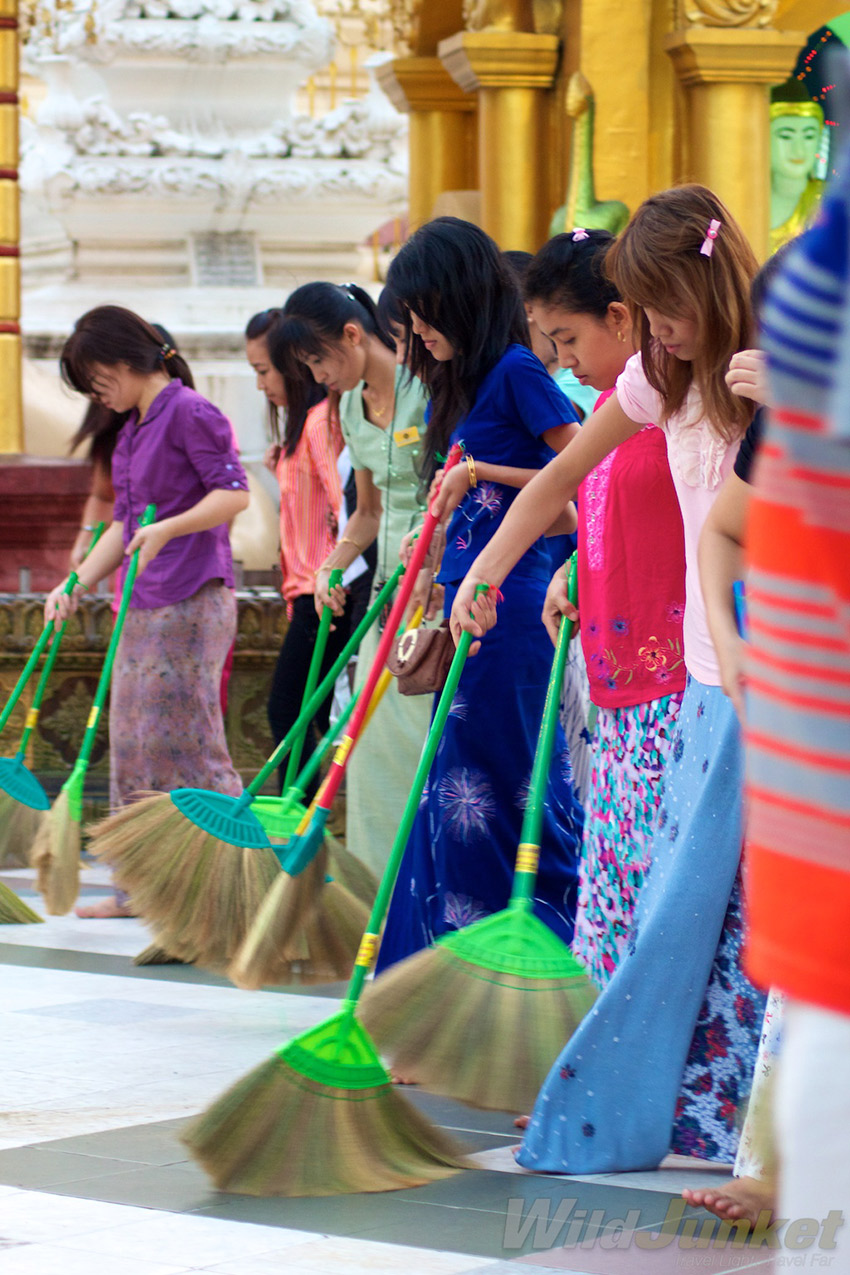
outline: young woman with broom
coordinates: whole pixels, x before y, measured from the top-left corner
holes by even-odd
[[[439,578],[450,606],[458,585],[475,556],[498,528],[518,491],[578,429],[573,409],[531,350],[526,317],[517,282],[494,242],[475,225],[453,218],[440,218],[421,228],[395,258],[388,281],[404,308],[409,365],[432,393],[425,457],[433,463],[453,443],[463,443],[467,460],[445,476],[436,500],[448,528]],[[539,617],[551,568],[544,538],[531,546],[503,586],[501,638],[466,665],[406,850],[379,954],[379,970],[427,946],[435,937],[505,908],[510,893],[523,808],[547,686],[551,652]],[[548,788],[535,911],[565,942],[572,939],[577,855],[583,817],[569,782],[569,756],[559,727]]]
[[[248,504],[247,480],[235,449],[231,426],[218,409],[194,391],[190,370],[180,355],[143,318],[119,306],[101,306],[84,315],[61,351],[62,376],[72,387],[115,412],[128,414],[111,457],[115,502],[114,521],[78,572],[79,586],[67,597],[61,584],[47,597],[45,617],[64,619],[76,609],[80,594],[117,569],[139,547],[139,572],[113,672],[110,717],[110,798],[113,809],[127,803],[138,790],[168,790],[179,784],[201,784],[237,796],[242,787],[228,754],[219,697],[222,667],[235,634],[234,582],[227,523]],[[131,915],[127,897],[118,894],[78,914],[111,917]],[[149,502],[157,505],[158,522],[137,530],[138,519]]]
[[[581,484],[578,495],[578,596],[582,621],[580,631],[596,718],[590,763],[573,949],[599,988],[607,984],[629,940],[634,911],[649,862],[648,854],[664,789],[664,775],[686,679],[682,643],[685,561],[682,523],[662,431],[648,427],[621,444]],[[599,394],[600,407],[614,392],[614,385],[634,352],[632,319],[614,283],[605,276],[604,259],[615,238],[606,230],[580,230],[552,237],[531,262],[524,281],[526,301],[540,331],[553,341],[561,364]],[[554,643],[563,613],[575,617],[567,601],[566,578],[562,568],[553,575],[542,616]],[[645,660],[649,635],[656,635],[660,644],[655,659]]]
[[[606,268],[628,305],[641,347],[617,379],[616,393],[588,419],[577,438],[520,496],[496,537],[481,552],[459,590],[451,621],[456,632],[471,625],[477,637],[496,622],[496,612],[474,596],[481,578],[497,586],[520,553],[611,451],[655,421],[663,431],[685,532],[687,596],[683,630],[687,680],[666,772],[666,790],[649,851],[652,869],[641,890],[635,923],[619,965],[594,1006],[556,1061],[542,1089],[518,1156],[522,1166],[541,1171],[584,1173],[654,1168],[670,1150],[711,1160],[734,1159],[737,1110],[748,1098],[765,1001],[743,973],[739,863],[742,849],[742,751],[736,712],[723,693],[699,585],[696,558],[698,536],[725,477],[731,470],[752,409],[729,391],[723,376],[733,354],[753,341],[750,285],[757,263],[742,231],[712,191],[690,184],[645,200],[606,257]],[[658,633],[643,644],[647,667],[663,653]]]
[[[373,597],[397,568],[399,544],[421,512],[419,464],[426,402],[424,387],[396,363],[394,342],[380,324],[372,298],[358,286],[315,282],[297,288],[284,305],[279,337],[330,394],[339,396],[340,423],[355,473],[358,504],[338,544],[327,554],[315,575],[315,602],[318,612],[329,602],[338,618],[343,615],[347,597],[343,588],[329,590],[329,575],[334,568],[346,569],[373,543],[378,547]],[[401,816],[429,724],[430,698],[403,696],[393,684],[384,696],[366,733],[352,755],[347,774],[346,812],[346,848],[380,875]],[[362,685],[381,638],[377,625],[367,635],[360,649],[358,683]]]
[[[289,623],[274,673],[268,701],[268,717],[275,745],[282,741],[298,718],[319,626],[313,598],[316,573],[337,543],[336,526],[343,495],[337,461],[344,446],[337,412],[326,391],[291,354],[281,336],[283,314],[277,307],[255,314],[246,327],[246,356],[257,375],[257,386],[268,399],[273,442],[267,454],[267,462],[275,474],[280,488],[280,545],[283,593]],[[338,657],[349,635],[354,598],[348,597],[345,612],[330,632],[318,674],[321,681]],[[329,728],[332,693],[317,713],[304,738],[300,762],[307,763],[315,748],[314,724],[323,736]],[[316,776],[304,796],[311,801],[319,784]],[[280,786],[283,793],[288,761],[279,768]],[[281,435],[279,413],[285,413]]]

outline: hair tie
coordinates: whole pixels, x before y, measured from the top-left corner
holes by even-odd
[[[704,240],[700,249],[700,253],[708,257],[712,255],[714,247],[714,242],[718,235],[719,230],[721,226],[721,221],[716,219],[712,219],[709,224]]]
[[[589,239],[589,236],[587,230],[583,228],[575,228],[572,233],[572,241],[576,242]]]
[[[177,351],[175,347],[171,346],[166,343],[161,346],[160,355],[163,362],[165,362],[176,355]]]
[[[346,296],[355,304],[359,304],[355,296],[350,289],[355,286],[353,283],[346,283],[338,285],[343,291]]]

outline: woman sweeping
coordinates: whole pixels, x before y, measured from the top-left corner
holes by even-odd
[[[581,617],[580,633],[590,680],[590,696],[597,709],[585,810],[574,949],[598,987],[604,987],[617,967],[630,938],[634,911],[648,866],[649,853],[664,789],[665,772],[686,679],[682,640],[685,562],[682,520],[669,467],[663,431],[649,427],[622,443],[581,484],[578,495],[578,592]],[[634,352],[632,320],[615,285],[604,274],[604,259],[614,241],[609,231],[580,230],[551,238],[527,268],[525,294],[538,328],[553,340],[563,365],[599,394],[600,407],[614,392],[614,385]],[[552,578],[543,619],[555,641],[562,613],[570,612],[563,568]],[[658,658],[647,662],[641,652],[651,634],[662,643]]]
[[[339,405],[340,423],[355,472],[358,505],[338,543],[321,564],[315,578],[315,603],[318,611],[329,602],[337,616],[343,616],[347,595],[342,587],[329,591],[329,578],[332,568],[346,569],[374,542],[378,548],[373,594],[381,588],[397,566],[400,542],[422,510],[418,468],[426,398],[422,385],[396,363],[394,342],[380,325],[372,300],[360,287],[318,282],[299,287],[285,303],[280,336]],[[430,705],[428,698],[404,697],[391,685],[348,764],[346,799],[346,848],[380,874],[395,835],[428,728]],[[379,633],[374,627],[360,648],[361,685],[377,650]]]
[[[246,328],[246,355],[257,376],[257,383],[269,402],[273,441],[269,457],[280,487],[280,545],[283,593],[289,624],[275,669],[268,702],[268,717],[275,745],[285,737],[299,714],[319,624],[313,597],[316,573],[336,543],[336,526],[343,496],[337,464],[343,443],[336,411],[332,411],[326,392],[291,355],[281,338],[282,310],[270,309],[253,316]],[[339,655],[349,635],[350,604],[329,635],[320,671],[320,681]],[[321,736],[328,730],[333,696],[331,692],[313,720]],[[305,738],[301,758],[303,764],[312,754],[316,741],[312,725]],[[305,796],[311,801],[319,782],[316,778]],[[282,791],[286,770],[285,761],[278,770]],[[284,429],[280,435],[279,412],[284,412]]]
[[[61,355],[62,376],[75,389],[117,413],[129,413],[113,452],[114,521],[79,570],[78,588],[66,598],[61,583],[46,599],[45,619],[65,618],[75,610],[80,596],[121,566],[126,556],[140,548],[139,572],[113,670],[110,715],[110,798],[113,809],[125,804],[140,790],[167,791],[178,786],[201,786],[237,796],[242,787],[227,750],[220,700],[221,672],[237,626],[233,574],[227,523],[248,504],[247,480],[234,447],[231,425],[218,409],[194,391],[188,366],[148,323],[124,307],[102,306],[87,313],[78,322]],[[77,914],[106,917],[131,915],[126,897],[119,894]],[[157,523],[137,530],[137,522],[148,503],[157,505]]]
[[[436,508],[449,520],[439,580],[445,587],[447,608],[472,560],[496,531],[519,490],[578,429],[571,406],[530,348],[527,321],[516,280],[491,239],[473,224],[444,217],[421,228],[395,258],[388,281],[404,306],[410,364],[431,391],[432,407],[426,442],[426,464],[462,442],[467,458],[442,481]],[[406,850],[380,950],[379,970],[430,944],[437,936],[504,908],[508,900],[526,796],[551,662],[551,650],[540,615],[552,566],[542,535],[525,553],[503,585],[500,638],[467,663]],[[583,814],[571,790],[569,756],[559,727],[549,785],[534,911],[565,941],[572,939],[577,854]]]
[[[757,264],[742,231],[712,191],[694,184],[663,192],[644,202],[609,252],[605,267],[628,303],[641,347],[617,379],[616,393],[590,417],[575,440],[522,494],[498,535],[479,555],[458,594],[451,622],[457,630],[471,624],[476,636],[496,619],[495,607],[473,597],[479,580],[497,585],[527,544],[608,454],[654,421],[662,428],[684,525],[687,597],[683,628],[687,680],[666,771],[666,789],[649,852],[652,869],[642,888],[632,932],[618,966],[597,1002],[566,1046],[544,1084],[518,1157],[522,1166],[543,1171],[590,1173],[655,1167],[670,1150],[711,1160],[732,1160],[737,1146],[736,1113],[748,1098],[765,1001],[743,973],[740,862],[742,846],[742,750],[737,716],[723,693],[699,584],[696,556],[700,530],[736,455],[752,411],[726,385],[724,373],[733,354],[752,341],[750,283]],[[640,653],[647,668],[663,666],[660,636],[649,633]]]

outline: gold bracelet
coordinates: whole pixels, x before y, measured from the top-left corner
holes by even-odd
[[[339,545],[348,543],[357,549],[358,554],[362,554],[363,550],[355,540],[348,536],[344,535],[338,542]]]
[[[474,458],[468,453],[466,453],[464,458],[467,466],[469,481],[469,490],[473,489],[478,486]]]

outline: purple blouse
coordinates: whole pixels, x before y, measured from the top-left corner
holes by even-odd
[[[238,456],[231,423],[213,404],[175,378],[157,395],[140,425],[135,411],[120,431],[112,462],[112,477],[115,494],[114,520],[123,522],[124,546],[130,542],[146,505],[156,504],[158,521],[189,510],[214,489],[248,490],[247,478]],[[184,535],[169,541],[136,581],[130,605],[134,608],[149,609],[170,605],[189,598],[207,581],[220,578],[227,587],[234,587],[233,571],[227,524],[209,530]]]

